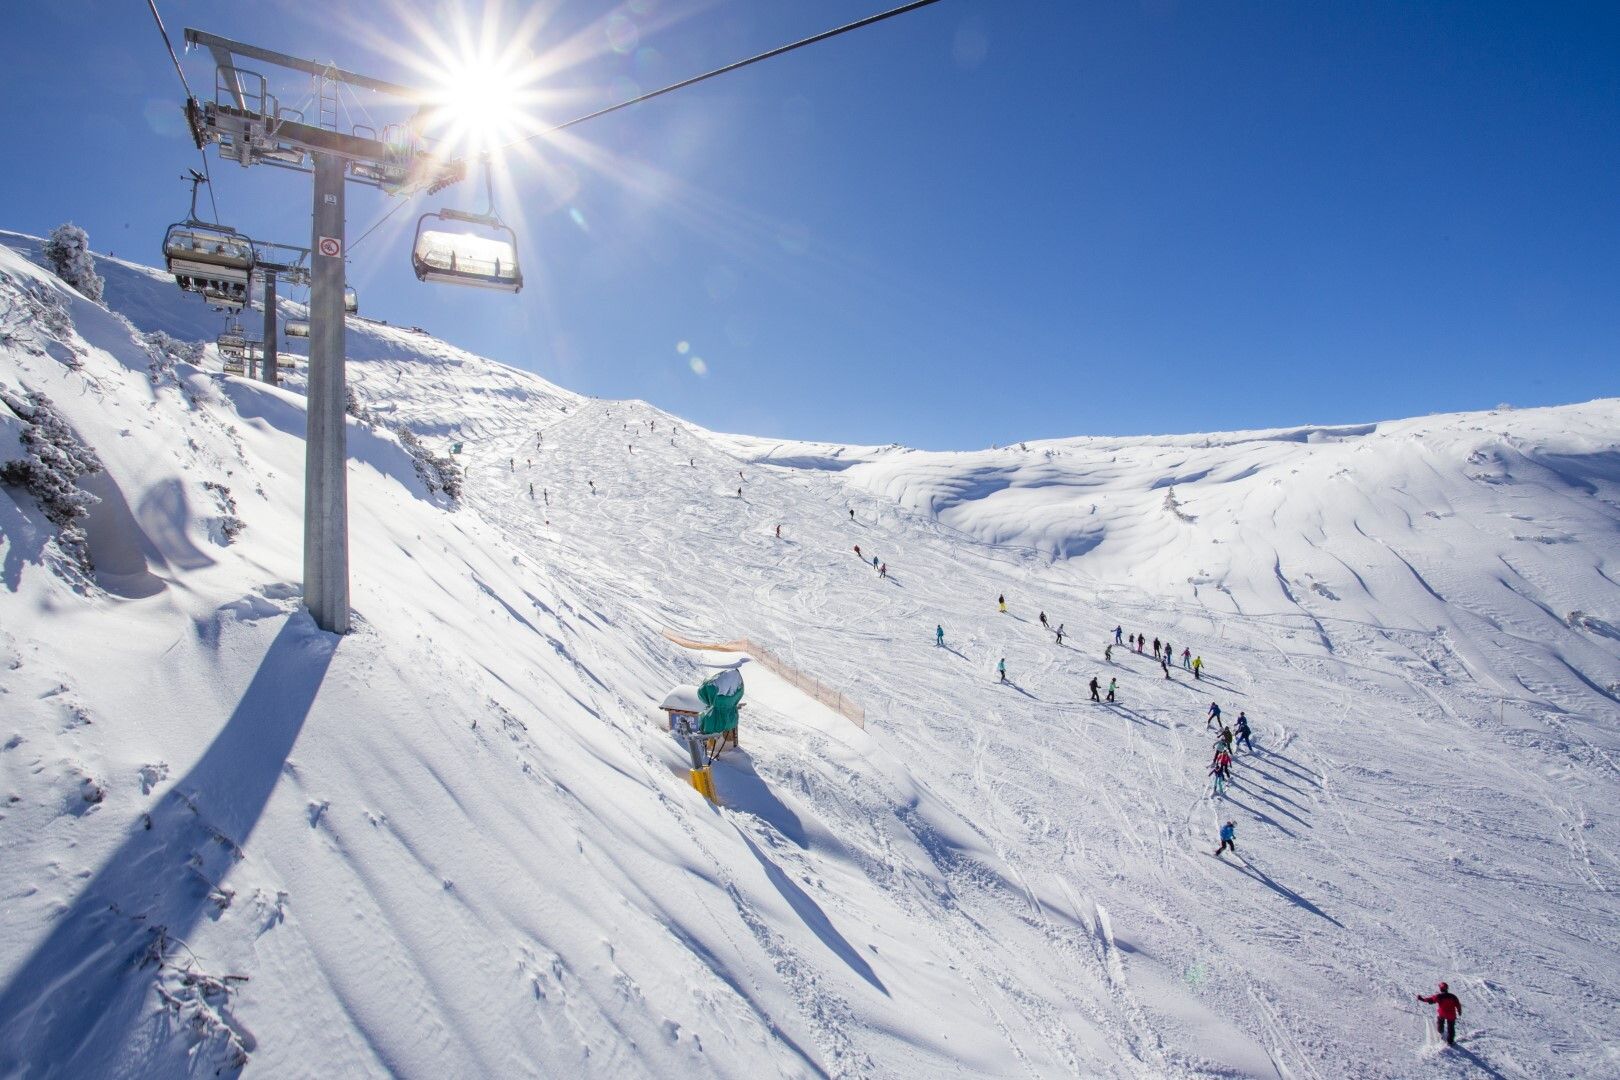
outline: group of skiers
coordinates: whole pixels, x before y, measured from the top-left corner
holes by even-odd
[[[871,565],[880,578],[887,578],[887,569],[886,562],[880,562],[878,556],[873,555],[871,561]],[[853,546],[853,551],[864,564],[865,558],[858,543]],[[778,526],[778,537],[780,534]]]
[[[1105,647],[1105,661],[1112,663],[1112,651],[1115,646],[1123,646],[1138,654],[1144,654],[1147,648],[1146,634],[1133,633],[1125,638],[1122,626],[1116,626],[1113,631],[1114,641]],[[1166,679],[1170,679],[1170,669],[1175,660],[1175,653],[1172,642],[1155,637],[1151,644],[1153,657],[1160,665]],[[1194,656],[1189,648],[1184,647],[1181,654],[1181,667],[1193,673],[1195,680],[1201,680],[1204,665],[1201,656]]]
[[[1220,705],[1212,701],[1206,717],[1206,730],[1219,729],[1214,745],[1214,752],[1208,771],[1211,781],[1211,793],[1216,796],[1224,796],[1227,782],[1230,778],[1233,756],[1237,743],[1241,743],[1252,753],[1251,729],[1245,713],[1240,711],[1233,727],[1228,727],[1222,722]]]

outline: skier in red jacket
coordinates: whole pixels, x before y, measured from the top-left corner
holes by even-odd
[[[1438,987],[1438,992],[1433,995],[1418,995],[1419,1001],[1436,1005],[1437,1029],[1445,1038],[1448,1045],[1454,1044],[1456,1019],[1460,1016],[1462,1007],[1459,999],[1449,991],[1447,983],[1441,982]]]

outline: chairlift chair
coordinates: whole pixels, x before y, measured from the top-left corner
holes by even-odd
[[[199,293],[216,306],[239,310],[247,304],[249,283],[256,264],[256,257],[251,239],[226,226],[200,221],[197,216],[197,187],[207,180],[193,169],[189,175],[192,186],[190,212],[186,220],[172,225],[166,231],[163,247],[166,268],[183,290]]]
[[[238,308],[246,305],[249,282],[255,265],[253,246],[248,238],[227,228],[194,221],[172,224],[166,232],[163,249],[167,268],[182,289],[202,294],[213,302]]]
[[[357,293],[353,287],[345,287],[344,296],[344,310],[346,314],[353,315],[358,313],[358,304]]]
[[[515,233],[499,219],[494,210],[491,172],[486,160],[486,192],[488,203],[485,213],[477,214],[445,208],[419,217],[412,253],[412,267],[418,279],[424,282],[462,285],[515,293],[521,290],[523,284]]]
[[[243,333],[239,327],[229,327],[216,339],[216,346],[223,357],[239,360],[244,359],[248,352],[248,343]]]
[[[285,323],[285,333],[288,338],[308,338],[310,334],[310,327],[308,321],[295,320]]]
[[[523,282],[517,253],[515,233],[494,216],[444,209],[424,214],[419,220],[412,255],[413,270],[420,281],[478,287],[516,293],[521,290]],[[457,225],[477,227],[470,230]]]

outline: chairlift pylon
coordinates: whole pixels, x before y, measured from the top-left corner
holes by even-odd
[[[412,265],[417,278],[423,282],[461,285],[517,293],[523,285],[515,232],[500,220],[494,208],[491,168],[487,156],[485,161],[487,210],[480,214],[446,208],[423,214],[419,219],[412,251]]]
[[[197,188],[207,179],[191,169],[192,194],[190,214],[186,220],[168,226],[163,245],[166,268],[183,290],[202,294],[211,304],[237,311],[247,305],[249,284],[256,262],[252,240],[227,226],[201,221],[196,214]]]

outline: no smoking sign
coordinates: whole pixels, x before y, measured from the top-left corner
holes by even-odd
[[[339,257],[342,252],[342,242],[338,238],[323,236],[318,240],[318,250],[322,256],[334,258]]]

